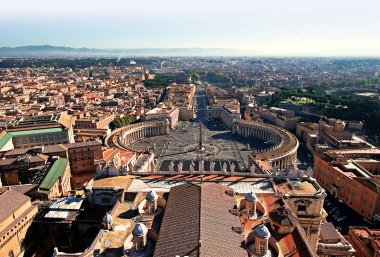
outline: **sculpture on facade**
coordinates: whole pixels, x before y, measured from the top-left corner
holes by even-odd
[[[235,165],[232,161],[232,163],[230,163],[230,173],[232,177],[235,173]]]
[[[215,162],[213,161],[211,161],[210,164],[210,172],[213,173],[214,173]]]
[[[172,173],[174,172],[174,165],[173,161],[171,161],[169,167],[169,172]]]
[[[191,161],[190,166],[190,173],[193,174],[194,172],[194,163],[195,162]]]
[[[182,173],[183,166],[183,162],[181,160],[178,165],[178,172],[181,173]]]
[[[223,173],[227,174],[227,164],[228,163],[224,162],[222,168]]]
[[[202,160],[200,161],[199,162],[199,172],[202,174],[204,171],[204,161]]]

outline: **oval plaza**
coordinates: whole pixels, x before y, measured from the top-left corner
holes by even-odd
[[[146,160],[152,162],[146,165],[139,165],[145,169],[133,169],[138,173],[154,173],[173,174],[177,173],[212,174],[224,174],[237,173],[248,176],[252,174],[268,174],[282,170],[296,162],[296,155],[299,144],[297,138],[286,130],[272,125],[254,121],[247,121],[240,119],[236,113],[230,110],[225,106],[206,107],[207,99],[203,89],[197,92],[195,104],[197,108],[197,114],[195,119],[178,121],[178,112],[175,106],[160,105],[160,119],[144,121],[115,130],[107,140],[109,146],[114,146],[140,154]],[[167,110],[167,117],[165,118],[165,110]],[[146,158],[147,154],[152,158]]]

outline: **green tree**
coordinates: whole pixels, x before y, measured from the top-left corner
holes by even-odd
[[[133,120],[131,116],[125,116],[121,118],[117,118],[110,122],[109,127],[111,130],[115,130],[114,129],[126,126],[132,123]]]
[[[193,80],[198,81],[200,80],[200,77],[198,73],[194,72],[191,74],[191,78],[192,76]]]

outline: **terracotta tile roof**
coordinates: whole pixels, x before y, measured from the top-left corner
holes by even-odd
[[[101,146],[101,144],[99,142],[95,141],[85,141],[87,142],[82,142],[72,143],[64,144],[65,147],[69,149],[72,148],[83,147],[90,146],[94,146],[98,145]]]
[[[206,184],[198,185],[190,183],[177,186],[171,188],[154,255],[160,257],[180,255],[181,256],[196,256],[219,257],[226,256],[230,257],[247,256],[247,252],[241,246],[244,239],[243,235],[238,234],[231,229],[236,226],[241,226],[239,218],[229,213],[229,209],[233,208],[236,203],[234,197],[228,196],[225,192],[230,188],[216,184]]]
[[[228,212],[228,210],[233,208],[236,203],[235,198],[224,193],[230,188],[217,184],[209,184],[202,186],[201,193],[201,218],[200,238],[202,245],[200,248],[200,256],[214,257],[228,256],[230,257],[247,256],[247,251],[241,247],[242,243],[244,240],[244,236],[233,231],[231,227],[241,227],[240,218]]]
[[[340,240],[340,236],[331,222],[324,222],[326,223],[322,223],[320,231],[320,238],[324,241],[329,241],[333,240],[334,241],[338,241]]]
[[[4,154],[4,157],[9,156],[18,155],[22,155],[26,154],[29,150],[32,150],[29,148],[17,148],[19,149],[14,149],[9,151]]]
[[[33,163],[34,162],[41,162],[45,161],[45,163],[48,159],[48,157],[44,155],[39,154],[41,155],[32,156],[30,157],[29,162]]]
[[[287,208],[283,200],[279,198],[272,194],[259,194],[258,197],[260,203],[265,206],[265,208],[270,215],[270,217],[280,223],[283,222],[295,225],[295,228],[292,233],[284,235],[273,232],[268,225],[268,228],[275,239],[277,243],[279,249],[282,254],[287,254],[292,253],[288,256],[299,257],[318,257],[311,249],[307,239],[304,231],[300,225],[294,213],[290,212],[286,219],[278,217],[277,213],[285,208]],[[244,228],[244,234],[250,233],[253,228],[260,224],[265,220],[267,216],[263,216],[255,220],[246,220],[241,216],[242,221],[246,222]]]
[[[0,187],[0,194],[6,191],[11,190],[16,191],[22,194],[24,194],[28,193],[32,191],[36,191],[38,187],[38,185],[34,184],[24,184],[20,185],[6,186]]]
[[[59,121],[58,122],[67,128],[71,128],[74,122],[74,120],[72,116],[70,115],[60,115]]]
[[[117,155],[120,151],[119,149],[115,148],[109,148],[111,149],[107,149],[103,151],[103,159],[105,163],[106,163],[110,162],[113,157]]]
[[[193,257],[197,257],[199,253],[198,247],[199,239],[200,217],[199,213],[200,207],[200,190],[199,186],[192,184],[184,184],[172,188],[169,194],[169,198],[166,206],[162,224],[160,229],[159,236],[155,249],[154,254],[155,257],[171,257],[176,255]]]
[[[17,158],[10,158],[6,159],[1,159],[0,162],[0,166],[7,166],[12,164],[17,161]]]
[[[23,204],[27,203],[30,199],[30,198],[16,191],[12,190],[8,190],[6,191],[0,195],[0,206],[4,207],[5,206],[7,207],[5,208],[0,208],[0,222],[2,221],[11,215],[20,208]]]
[[[271,220],[276,222],[284,226],[292,226],[298,223],[298,219],[292,215],[291,211],[284,206],[270,212],[269,216]]]
[[[58,145],[48,145],[43,147],[42,153],[45,154],[50,153],[65,152],[65,148],[64,150],[60,145],[56,144]]]

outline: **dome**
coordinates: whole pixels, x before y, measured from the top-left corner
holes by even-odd
[[[148,192],[146,196],[146,200],[149,201],[156,201],[158,198],[158,196],[156,192],[152,190],[153,191]]]
[[[262,239],[266,239],[270,237],[271,235],[267,227],[261,224],[257,226],[254,230],[254,232],[255,236],[256,236]]]
[[[147,227],[143,224],[142,223],[138,223],[138,225],[137,223],[132,231],[132,235],[135,236],[140,237],[146,235],[148,231]]]
[[[249,202],[256,202],[257,200],[257,199],[256,195],[252,192],[251,193],[247,193],[245,197],[245,200]]]
[[[112,223],[112,219],[113,219],[111,215],[109,213],[105,213],[107,214],[103,217],[103,222],[108,223]]]

